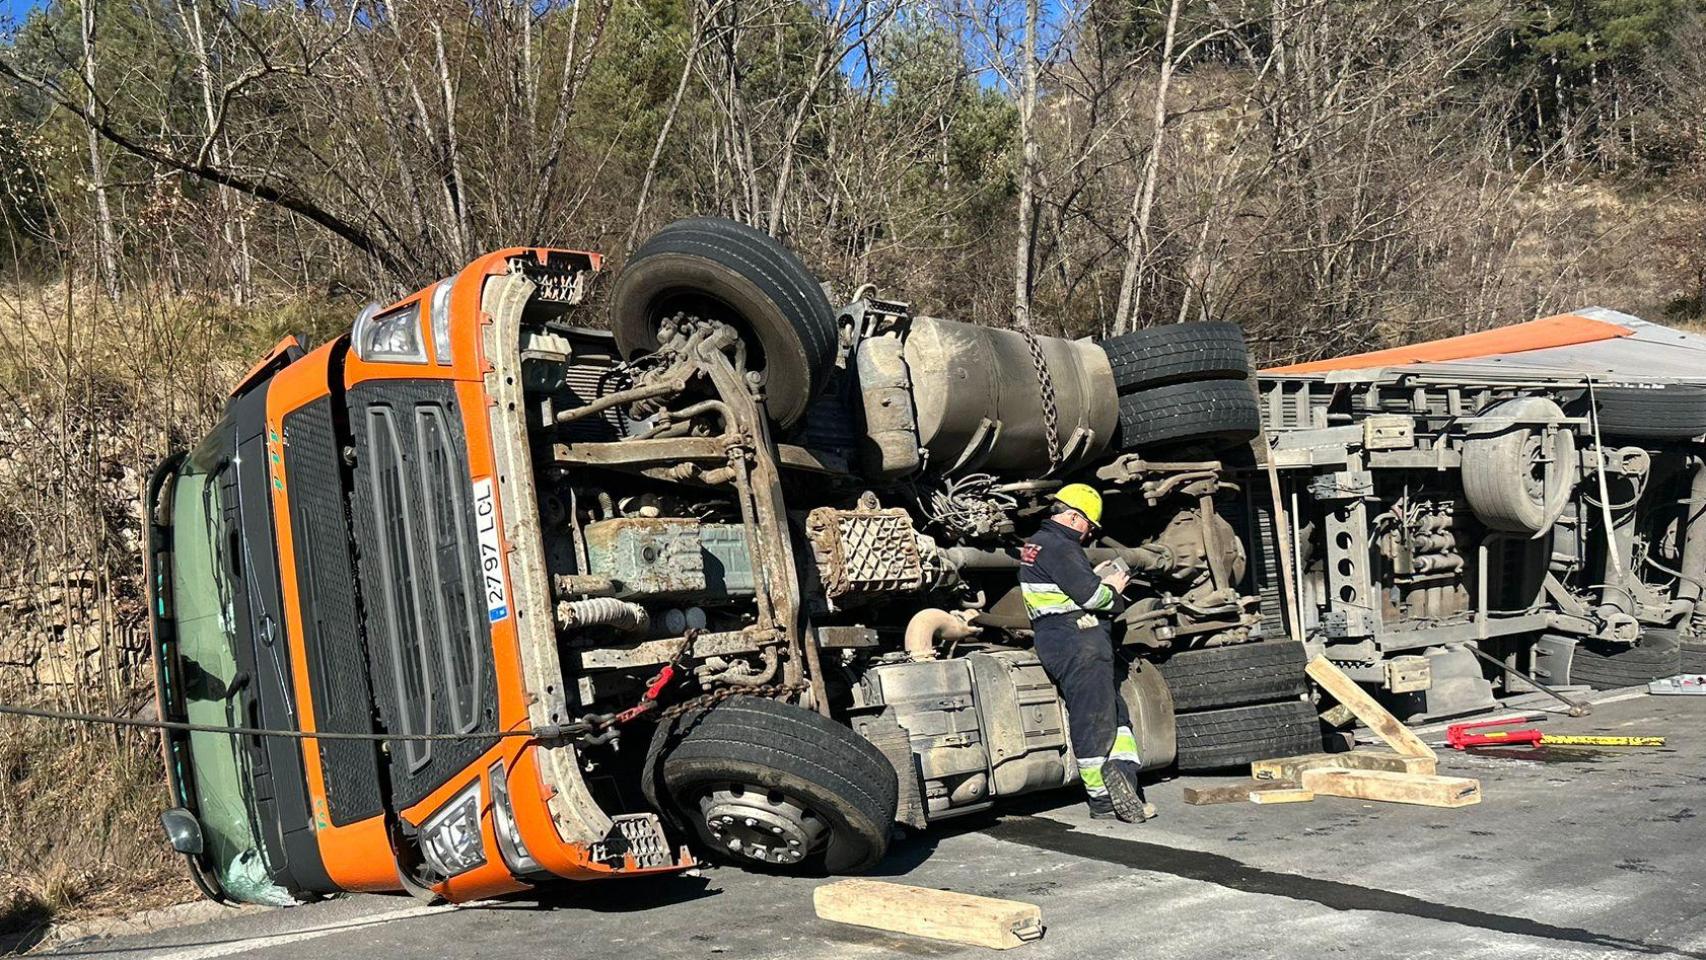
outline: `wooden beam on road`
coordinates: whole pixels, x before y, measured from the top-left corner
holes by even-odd
[[[871,880],[851,879],[817,886],[812,897],[818,917],[828,920],[927,938],[996,949],[1009,949],[1040,938],[1044,930],[1039,907],[1034,904]]]
[[[1352,712],[1358,720],[1375,732],[1398,754],[1406,756],[1435,758],[1433,750],[1333,663],[1322,656],[1317,656],[1307,665],[1307,673],[1318,684]]]
[[[1301,778],[1303,787],[1319,795],[1452,808],[1478,804],[1481,800],[1480,781],[1470,778],[1413,775],[1382,771],[1358,771],[1319,769],[1304,772]]]

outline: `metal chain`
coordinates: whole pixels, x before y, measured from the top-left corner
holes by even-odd
[[[749,696],[772,699],[778,699],[808,689],[809,685],[803,682],[744,687],[740,686],[726,686],[706,694],[683,701],[660,712],[657,718],[658,723],[666,723],[686,714],[711,707],[725,700],[738,696]]]
[[[1020,331],[1026,342],[1035,369],[1044,407],[1044,423],[1050,474],[1060,465],[1060,449],[1058,431],[1058,413],[1056,392],[1039,339],[1025,326]]]

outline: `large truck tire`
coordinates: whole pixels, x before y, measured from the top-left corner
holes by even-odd
[[[796,425],[826,380],[833,365],[837,339],[835,314],[815,277],[795,254],[761,231],[733,221],[715,218],[694,218],[670,223],[647,240],[624,266],[611,293],[610,326],[622,355],[629,358],[656,349],[659,323],[679,312],[727,322],[739,330],[749,343],[748,367],[763,374],[768,413],[782,430]]]
[[[1178,745],[1178,768],[1184,772],[1216,770],[1246,765],[1259,760],[1319,752],[1323,743],[1319,718],[1312,704],[1300,699],[1283,702],[1179,714],[1176,718]]]
[[[1636,645],[1604,644],[1590,640],[1578,643],[1571,659],[1570,682],[1602,690],[1644,685],[1653,680],[1676,675],[1682,671],[1681,645],[1675,631],[1648,627]]]
[[[1308,691],[1306,672],[1307,656],[1302,642],[1284,641],[1280,642],[1254,642],[1178,652],[1157,664],[1169,688],[1176,711],[1192,711],[1237,706],[1297,698]]]
[[[1541,424],[1564,420],[1563,411],[1550,400],[1538,397],[1521,397],[1493,405],[1482,412],[1463,445],[1461,477],[1465,498],[1476,518],[1493,530],[1537,537],[1547,532],[1569,501],[1579,473],[1574,434],[1568,429],[1556,429],[1548,441]]]
[[[840,873],[860,872],[876,864],[885,854],[897,807],[898,785],[894,768],[876,747],[844,726],[814,712],[767,698],[735,697],[677,720],[659,754],[658,767],[662,787],[680,820],[693,828],[703,845],[716,856],[739,864]]]
[[[1098,341],[1112,366],[1116,388],[1122,394],[1135,390],[1191,381],[1214,380],[1245,380],[1250,376],[1251,364],[1241,327],[1234,323],[1207,322],[1167,325],[1139,330]]]
[[[1211,380],[1175,384],[1138,390],[1121,397],[1119,403],[1119,447],[1123,452],[1188,443],[1221,446],[1245,443],[1257,436],[1261,429],[1260,406],[1253,386],[1247,380]]]
[[[1596,387],[1593,392],[1600,432],[1609,437],[1636,439],[1685,440],[1706,435],[1706,388],[1696,385],[1671,384],[1660,387]]]
[[[1680,672],[1687,674],[1706,674],[1706,638],[1692,637],[1680,639]]]

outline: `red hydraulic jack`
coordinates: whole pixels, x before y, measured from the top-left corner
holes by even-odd
[[[1661,746],[1665,743],[1664,737],[1629,737],[1543,734],[1538,728],[1502,729],[1513,723],[1529,721],[1532,717],[1519,717],[1508,719],[1450,725],[1447,730],[1447,744],[1458,750],[1479,746],[1498,746],[1514,744],[1576,746]],[[1486,730],[1475,734],[1473,730]]]

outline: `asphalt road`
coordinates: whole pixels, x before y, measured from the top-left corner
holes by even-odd
[[[1018,958],[1154,956],[1219,960],[1237,957],[1571,958],[1629,954],[1706,958],[1706,698],[1636,697],[1600,704],[1591,718],[1547,720],[1549,732],[1666,735],[1666,747],[1620,751],[1547,748],[1545,759],[1441,753],[1440,773],[1481,777],[1485,800],[1478,806],[1448,811],[1322,797],[1305,804],[1184,806],[1180,779],[1150,789],[1163,817],[1141,827],[1089,820],[1066,793],[899,843],[875,874],[907,883],[1038,903],[1048,928],[1044,938],[1013,953]],[[764,877],[724,868],[661,882],[617,881],[560,888],[544,898],[460,907],[424,907],[408,899],[362,896],[281,911],[250,912],[142,936],[61,944],[53,955],[84,958],[186,960],[357,957],[361,960],[476,956],[489,960],[556,958],[813,958],[973,956],[985,952],[818,921],[810,894],[820,880]]]

